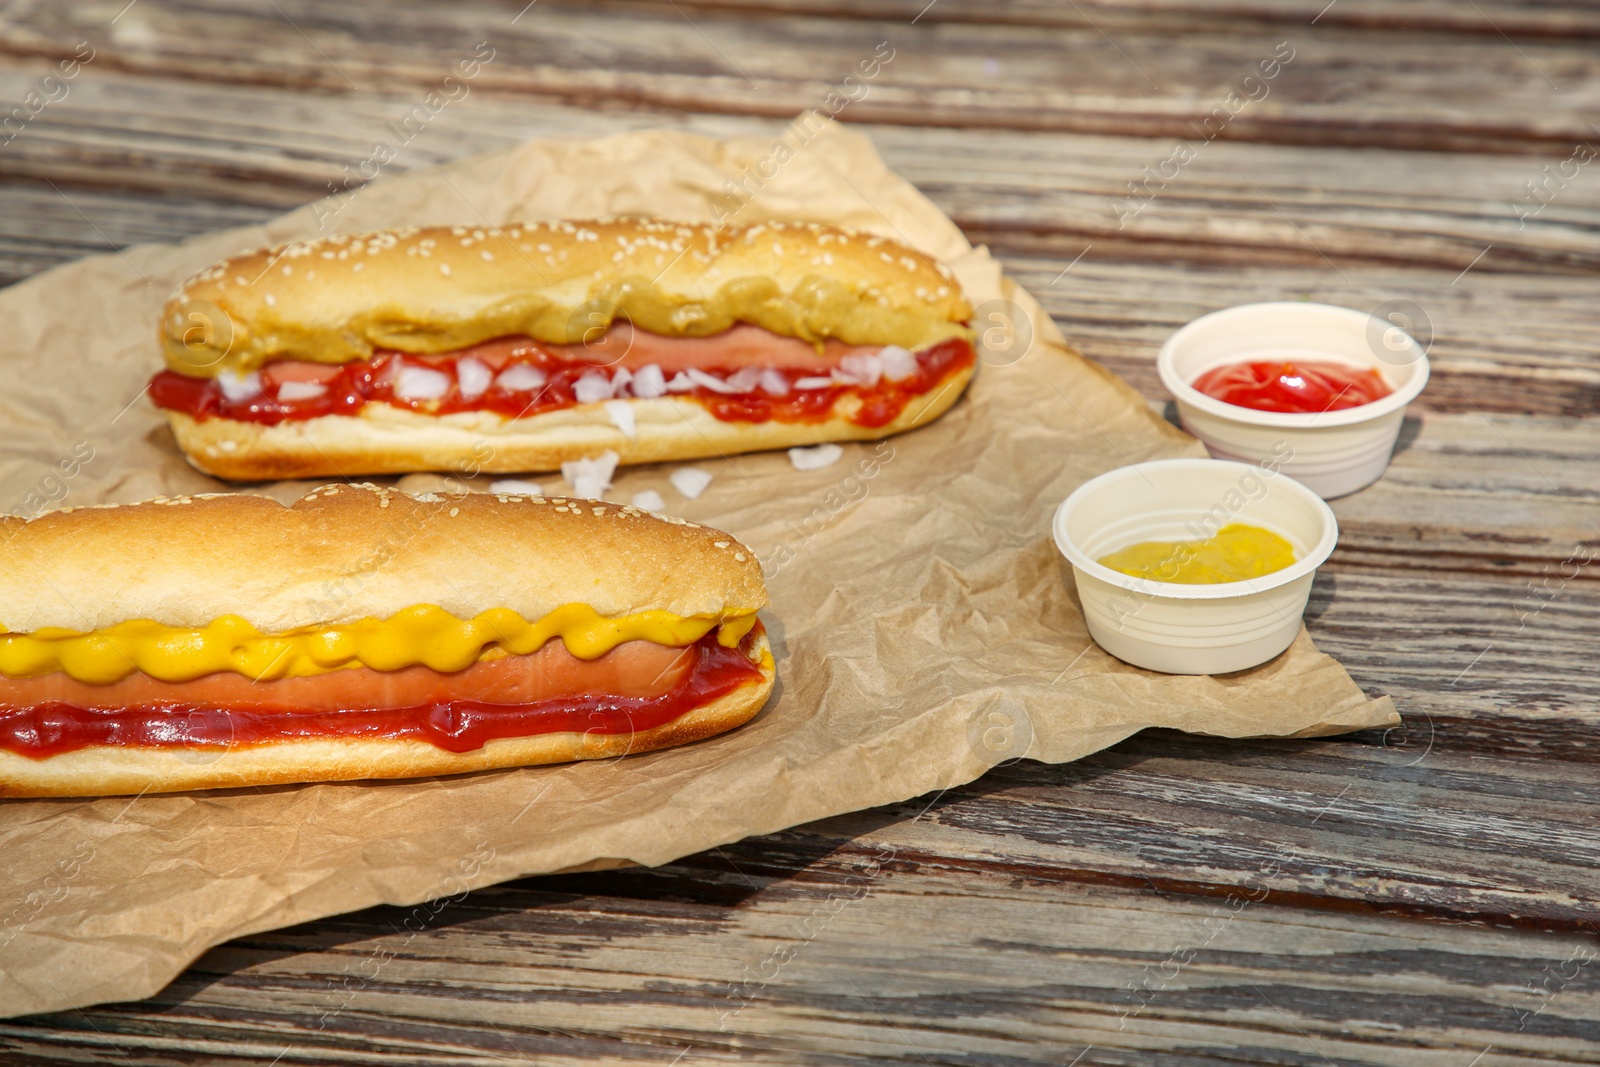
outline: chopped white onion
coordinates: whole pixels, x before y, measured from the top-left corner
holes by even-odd
[[[692,391],[696,386],[696,382],[684,372],[679,371],[666,385],[667,391],[675,393]]]
[[[628,400],[610,400],[603,403],[606,413],[611,422],[625,435],[630,438],[636,438],[637,434],[634,409]]]
[[[648,364],[638,369],[633,378],[632,385],[633,394],[637,397],[646,399],[659,397],[665,394],[667,390],[666,380],[660,366],[656,364]]]
[[[695,384],[704,387],[720,394],[733,395],[744,391],[732,386],[727,382],[713,375],[695,368],[689,368],[684,373]]]
[[[763,369],[756,366],[746,366],[727,378],[727,385],[741,394],[752,392],[762,380]]]
[[[712,481],[712,475],[702,469],[690,467],[676,469],[668,478],[675,489],[687,499],[693,499],[699,496]]]
[[[784,374],[774,368],[767,368],[762,371],[760,379],[760,388],[767,394],[773,396],[785,396],[792,390],[788,379]]]
[[[419,366],[403,365],[400,370],[394,386],[395,395],[406,400],[428,400],[442,398],[448,393],[452,383],[449,376],[439,371]]]
[[[589,499],[601,499],[610,485],[620,457],[615,451],[607,450],[599,456],[564,462],[562,466],[562,476],[572,487],[576,496]]]
[[[832,387],[836,383],[832,377],[815,376],[801,377],[794,383],[796,388],[802,390],[814,390]]]
[[[573,388],[574,396],[578,403],[595,403],[613,397],[613,387],[611,381],[604,374],[596,372],[587,372],[575,382]]]
[[[811,447],[796,447],[788,449],[788,455],[795,469],[805,471],[821,469],[829,466],[838,461],[844,452],[838,444],[825,443]]]
[[[278,388],[277,399],[281,401],[294,401],[312,399],[322,396],[327,393],[327,387],[321,383],[309,382],[289,381],[281,384]]]
[[[665,508],[665,502],[661,495],[655,490],[643,490],[633,496],[631,502],[633,506],[651,512],[662,512]]]
[[[877,357],[881,364],[883,376],[891,381],[900,381],[910,377],[918,371],[916,356],[909,350],[899,346],[889,345],[879,350]]]
[[[253,398],[261,394],[260,374],[253,371],[241,377],[231,370],[224,370],[217,375],[216,380],[225,397],[231,402],[242,402]]]
[[[529,391],[542,387],[547,382],[547,376],[541,370],[526,364],[515,364],[501,371],[494,381],[496,386],[503,390],[512,392]]]
[[[501,479],[490,482],[489,491],[496,494],[511,494],[537,496],[543,496],[542,488],[540,484],[518,479]]]
[[[493,373],[487,365],[474,357],[465,357],[456,361],[457,388],[461,397],[468,400],[475,399],[487,391],[493,380]]]
[[[622,397],[629,395],[629,388],[634,376],[627,368],[623,367],[618,369],[611,382],[613,396]]]
[[[882,365],[878,357],[870,354],[855,353],[841,358],[839,367],[832,372],[833,378],[843,384],[858,385],[869,387],[876,385],[883,372]]]

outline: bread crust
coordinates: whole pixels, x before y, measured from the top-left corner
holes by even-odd
[[[209,377],[227,369],[241,374],[278,358],[338,363],[369,358],[378,347],[422,354],[450,352],[498,337],[524,335],[549,343],[577,344],[618,317],[667,336],[710,336],[743,321],[810,342],[834,338],[853,344],[896,344],[914,351],[971,332],[965,324],[973,311],[945,265],[892,239],[808,223],[770,222],[731,226],[622,217],[600,221],[513,224],[505,227],[430,227],[311,239],[234,257],[187,280],[169,301],[162,317],[162,339],[168,365],[178,373]]]
[[[454,753],[419,740],[308,740],[233,747],[226,750],[94,747],[36,759],[0,750],[0,797],[59,797],[137,794],[280,784],[422,777],[583,760],[618,758],[704,739],[734,728],[754,717],[768,698],[776,678],[773,660],[763,641],[757,646],[763,678],[657,727],[628,734],[596,735],[568,732],[492,740],[476,751]]]
[[[83,632],[138,618],[181,627],[199,627],[227,614],[240,616],[266,634],[390,615],[417,604],[435,604],[463,619],[492,608],[510,608],[532,622],[568,603],[581,603],[610,618],[656,609],[705,619],[747,614],[768,603],[756,554],[729,535],[679,519],[655,516],[629,506],[571,499],[479,494],[408,494],[374,485],[322,486],[289,507],[262,496],[220,494],[56,511],[32,519],[0,518],[0,629],[18,634],[54,627]]]
[[[357,416],[336,415],[270,425],[220,418],[197,420],[182,412],[165,411],[179,446],[197,469],[219,478],[241,481],[399,473],[427,470],[499,473],[556,471],[565,462],[614,450],[623,465],[722,456],[837,441],[878,439],[922,426],[943,414],[958,399],[974,371],[970,366],[953,373],[927,393],[912,398],[900,415],[883,427],[864,427],[849,420],[860,400],[842,396],[829,419],[812,423],[742,423],[719,420],[697,401],[681,397],[627,400],[635,415],[636,435],[626,436],[611,420],[602,404],[586,404],[511,420],[489,411],[434,416],[371,401]]]

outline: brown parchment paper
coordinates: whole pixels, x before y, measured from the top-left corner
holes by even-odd
[[[154,327],[161,303],[184,276],[228,254],[323,231],[631,214],[692,218],[800,217],[896,236],[951,263],[974,301],[990,349],[967,396],[937,424],[879,444],[849,444],[835,466],[799,473],[782,452],[699,462],[715,479],[701,498],[687,502],[667,484],[668,466],[621,472],[611,498],[657,488],[671,511],[736,533],[766,562],[780,687],[759,718],[732,734],[681,749],[611,761],[405,782],[337,784],[131,798],[0,802],[0,1015],[29,1013],[152,995],[208,947],[228,938],[385,902],[409,905],[525,874],[667,861],[737,839],[966,782],[1006,758],[1072,761],[1150,726],[1229,736],[1325,734],[1398,722],[1389,699],[1371,700],[1303,634],[1286,654],[1256,670],[1226,677],[1167,677],[1127,667],[1093,646],[1049,532],[1051,511],[1076,485],[1115,466],[1157,457],[1204,454],[1121,381],[1071,352],[1040,307],[914,188],[887,170],[865,137],[808,117],[781,139],[716,140],[655,130],[584,142],[537,142],[438,169],[382,180],[352,196],[304,208],[265,225],[95,257],[58,268],[1,292],[0,509],[29,512],[46,503],[85,504],[222,488],[186,465],[141,388],[158,363]],[[261,487],[287,501],[313,483]],[[404,488],[437,488],[437,475],[403,478]],[[529,476],[558,490],[558,476]]]

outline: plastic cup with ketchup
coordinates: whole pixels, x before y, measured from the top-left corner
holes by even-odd
[[[1175,398],[1182,427],[1202,441],[1214,458],[1272,464],[1328,500],[1369,486],[1383,474],[1393,453],[1407,404],[1421,392],[1430,374],[1426,353],[1413,337],[1392,323],[1360,311],[1316,303],[1274,302],[1236,306],[1197,318],[1172,335],[1159,351],[1158,370],[1163,383]],[[1352,398],[1365,396],[1374,371],[1388,391],[1374,400],[1344,406]],[[1251,373],[1260,387],[1251,388]]]
[[[1145,462],[1116,469],[1085,482],[1060,505],[1053,520],[1054,542],[1072,566],[1078,596],[1090,635],[1108,653],[1135,666],[1170,674],[1222,674],[1258,666],[1285,651],[1299,632],[1316,570],[1335,548],[1339,529],[1333,511],[1313,491],[1269,466],[1207,459],[1177,459]],[[1285,567],[1244,580],[1191,584],[1133,576],[1102,563],[1109,554],[1145,542],[1182,543],[1209,538],[1235,522],[1259,528],[1288,541],[1295,560]]]

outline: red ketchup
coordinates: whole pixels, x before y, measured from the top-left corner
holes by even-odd
[[[1394,392],[1376,368],[1361,369],[1338,363],[1313,361],[1255,361],[1223,365],[1202,374],[1191,383],[1196,390],[1225,403],[1260,411],[1283,413],[1317,413],[1347,409],[1370,403]]]
[[[722,647],[711,633],[696,644],[696,665],[678,686],[654,697],[584,696],[556,698],[531,704],[502,705],[462,699],[404,708],[309,711],[267,706],[229,709],[189,705],[151,705],[121,708],[89,708],[58,702],[11,708],[0,706],[0,749],[36,759],[93,746],[214,749],[267,742],[335,738],[418,739],[452,752],[474,751],[493,739],[572,731],[604,735],[646,730],[664,724],[762,677],[760,668],[749,659],[750,635],[738,649]]]
[[[576,382],[596,370],[590,363],[565,358],[529,340],[528,355],[517,360],[542,373],[545,384],[530,390],[508,390],[496,386],[471,399],[463,398],[456,384],[457,360],[452,356],[423,357],[383,351],[369,360],[298,370],[313,374],[324,390],[313,398],[285,401],[266,395],[230,401],[214,379],[161,371],[150,382],[150,395],[155,405],[202,421],[215,417],[273,425],[332,415],[355,416],[369,401],[434,415],[486,410],[512,419],[577,406]],[[788,385],[788,393],[775,397],[759,389],[746,394],[727,395],[702,387],[675,395],[698,401],[717,419],[727,422],[817,423],[832,417],[834,404],[845,395],[855,395],[861,403],[848,420],[863,427],[880,428],[897,418],[912,399],[932,391],[952,375],[975,364],[975,352],[964,338],[952,338],[915,353],[916,371],[898,382],[883,378],[873,386],[837,384],[815,389],[799,389],[798,381],[818,375],[818,370],[789,368],[778,370]],[[395,395],[394,379],[403,366],[421,366],[445,374],[452,383],[447,395],[437,400],[409,400]],[[735,368],[707,367],[708,372],[724,379],[734,373]]]

